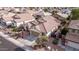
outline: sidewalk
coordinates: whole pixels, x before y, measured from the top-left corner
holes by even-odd
[[[19,40],[16,40],[10,37],[2,32],[0,32],[0,37],[1,35],[4,39],[5,37],[5,40],[7,40],[19,47],[20,47],[25,50],[27,51],[31,51],[33,49],[29,47],[23,43],[18,41]]]
[[[35,40],[34,41],[30,41],[26,39],[19,38],[16,40],[24,44],[29,46],[33,46],[35,43],[36,45]]]

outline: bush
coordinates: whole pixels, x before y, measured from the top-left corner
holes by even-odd
[[[54,39],[52,42],[52,44],[57,45],[59,40],[58,39]]]
[[[66,21],[62,21],[61,24],[63,27],[66,23]]]
[[[43,42],[47,42],[48,41],[48,37],[46,36],[43,36],[39,37],[36,41],[37,44],[42,44]]]
[[[76,20],[79,19],[79,8],[77,9],[73,9],[71,13],[72,17],[71,18],[72,20]]]
[[[48,12],[48,9],[44,9],[44,12]]]
[[[13,28],[12,31],[14,32],[18,32],[18,29],[17,28]]]
[[[68,31],[68,30],[69,29],[65,28],[61,30],[61,34],[63,35],[66,35]]]
[[[48,41],[48,37],[46,36],[41,36],[40,40],[41,39],[43,41]]]
[[[67,20],[70,20],[71,18],[71,16],[69,16],[68,15]]]

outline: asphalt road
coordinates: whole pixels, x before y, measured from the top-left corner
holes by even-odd
[[[23,49],[17,46],[10,42],[6,40],[2,37],[0,37],[0,51],[25,51]]]

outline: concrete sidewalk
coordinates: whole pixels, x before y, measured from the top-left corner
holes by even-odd
[[[17,46],[22,48],[23,49],[27,51],[31,51],[33,49],[29,47],[21,42],[18,41],[5,34],[2,32],[0,32],[0,37],[1,35],[4,39],[9,41]]]
[[[29,46],[33,46],[35,43],[36,45],[35,40],[34,41],[30,41],[26,39],[19,38],[16,40],[24,44]]]

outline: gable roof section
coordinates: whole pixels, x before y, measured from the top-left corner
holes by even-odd
[[[68,28],[77,29],[79,30],[79,20],[72,20],[69,25]]]
[[[51,31],[57,29],[57,28],[60,24],[60,21],[55,18],[51,16],[45,16],[43,19],[47,21],[43,23],[39,25],[38,25],[40,29],[40,31],[45,32],[46,33]]]

